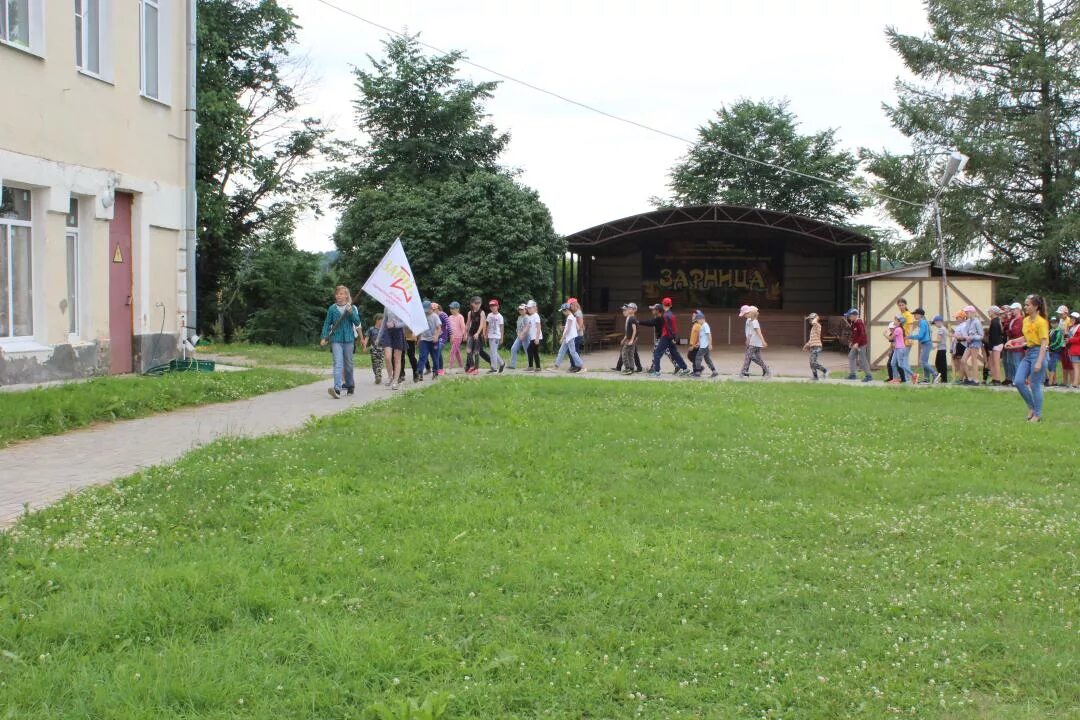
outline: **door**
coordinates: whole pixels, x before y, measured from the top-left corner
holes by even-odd
[[[110,373],[115,374],[131,373],[133,369],[133,321],[132,222],[132,195],[123,193],[115,193],[114,216],[109,227],[109,289]]]

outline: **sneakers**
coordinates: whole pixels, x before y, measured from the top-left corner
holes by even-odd
[[[691,371],[687,368],[683,368],[676,371],[675,375],[679,377],[685,377],[690,375]]]
[[[569,368],[568,372],[573,374],[582,372],[583,368],[579,366],[573,366]]]
[[[501,371],[494,369],[496,368],[490,368],[487,372],[487,374],[493,374]]]
[[[828,380],[830,376],[830,373],[828,369],[822,369],[823,379]]]
[[[329,387],[328,392],[329,396],[333,399],[340,399],[341,396],[340,391],[333,387]]]
[[[505,363],[501,363],[499,368],[497,372],[502,373],[506,368],[507,367]]]
[[[646,373],[650,377],[660,377],[661,373],[658,371],[656,371],[651,370]]]
[[[718,371],[712,371],[709,377],[712,378],[718,377],[719,374]]]
[[[395,391],[399,389],[399,387],[397,383],[391,383],[389,387],[390,391]]]
[[[846,377],[847,380],[852,381],[856,380],[857,376],[854,374],[848,374]]]
[[[873,381],[873,379],[872,375],[867,374],[869,375],[864,376],[862,382],[865,383]]]
[[[381,385],[382,381],[382,379],[381,375],[375,378],[375,384],[377,385]]]
[[[634,374],[634,370],[624,370],[620,371],[622,375],[630,375]]]

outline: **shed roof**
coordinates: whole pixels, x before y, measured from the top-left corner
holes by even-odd
[[[922,277],[933,277],[941,275],[941,265],[930,261],[924,261],[891,269],[852,275],[847,277],[857,282],[872,279],[893,276]],[[1016,276],[969,269],[948,267],[947,272],[950,277],[982,277],[996,279],[1017,279]],[[920,271],[925,271],[925,274],[920,274]]]

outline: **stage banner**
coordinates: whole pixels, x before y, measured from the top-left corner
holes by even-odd
[[[648,299],[672,296],[683,307],[738,307],[744,303],[764,308],[782,307],[783,247],[760,244],[748,246],[730,242],[670,240],[662,245],[642,253],[644,293]]]
[[[410,329],[418,335],[427,330],[428,326],[418,289],[399,236],[394,242],[361,289],[403,320]]]

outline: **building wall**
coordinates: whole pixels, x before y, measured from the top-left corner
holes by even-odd
[[[101,0],[101,68],[97,77],[76,68],[74,4],[55,0],[31,0],[36,45],[28,49],[0,43],[0,77],[4,77],[4,102],[0,110],[0,185],[31,190],[34,199],[32,221],[34,329],[31,338],[0,338],[0,384],[80,377],[109,371],[109,269],[113,253],[108,237],[116,192],[133,194],[132,230],[134,331],[137,348],[141,337],[162,334],[162,309],[166,310],[164,329],[172,357],[187,302],[183,224],[186,144],[184,103],[185,77],[186,1],[159,1],[159,84],[157,100],[142,94],[140,0]],[[72,197],[79,200],[79,332],[75,337],[68,334],[66,217]]]
[[[782,290],[784,311],[805,312],[816,312],[823,315],[832,314],[836,290],[835,281],[835,258],[804,256],[788,251],[784,257],[784,276]]]
[[[928,321],[938,314],[947,317],[944,307],[940,278],[925,277],[925,272],[923,277],[897,278],[892,276],[863,281],[859,298],[868,305],[860,308],[867,325],[869,345],[869,355],[872,366],[883,366],[887,359],[889,345],[884,334],[897,311],[895,302],[902,297],[908,301],[909,311],[921,307],[925,310]],[[949,278],[949,312],[954,313],[961,308],[970,304],[979,309],[979,314],[984,323],[989,322],[985,312],[993,303],[996,282],[991,278]],[[919,349],[918,344],[914,342],[911,355],[913,368],[917,365]]]

